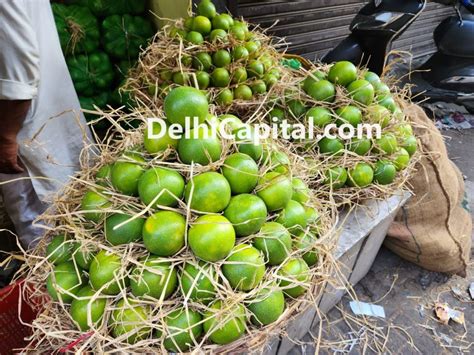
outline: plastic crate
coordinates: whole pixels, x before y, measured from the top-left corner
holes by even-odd
[[[23,348],[28,342],[24,339],[31,335],[31,328],[23,323],[30,323],[36,318],[37,312],[24,301],[20,304],[23,287],[23,281],[19,281],[0,290],[0,354],[10,354],[14,352],[14,349]]]

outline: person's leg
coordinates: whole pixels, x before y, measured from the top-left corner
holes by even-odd
[[[25,249],[29,249],[35,246],[44,233],[45,229],[33,225],[33,221],[46,210],[47,205],[40,201],[34,189],[30,179],[28,173],[24,172],[25,173],[8,175],[6,174],[0,174],[0,190],[3,198],[5,209],[13,223],[20,242]],[[9,182],[11,180],[15,181]]]

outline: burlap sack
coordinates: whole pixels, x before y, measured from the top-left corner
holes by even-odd
[[[416,105],[410,105],[405,108],[405,112],[412,118],[416,135],[420,138],[423,150],[427,155],[423,157],[418,166],[417,171],[410,181],[415,196],[402,208],[391,227],[385,240],[385,246],[403,258],[429,270],[464,275],[469,261],[471,244],[472,224],[471,216],[465,198],[463,177],[457,167],[449,160],[444,142],[440,133],[422,109]]]

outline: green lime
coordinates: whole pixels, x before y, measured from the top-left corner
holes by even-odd
[[[178,154],[181,161],[186,164],[197,164],[206,165],[212,162],[219,160],[222,152],[222,145],[219,137],[213,135],[210,129],[209,130],[205,127],[200,126],[189,131],[189,138],[187,138],[185,134],[180,140],[178,144]]]
[[[126,288],[128,284],[128,278],[125,276],[127,271],[122,268],[122,258],[117,254],[110,253],[104,250],[101,250],[96,254],[91,263],[89,270],[90,285],[96,290],[107,295],[115,295],[119,294],[121,290]]]
[[[211,69],[212,65],[212,58],[209,54],[205,52],[202,52],[195,55],[192,62],[193,68],[197,70],[208,71]]]
[[[228,38],[228,35],[226,31],[221,29],[213,29],[210,35],[210,41],[214,43],[215,42],[227,42]]]
[[[201,33],[194,31],[190,31],[186,36],[186,41],[194,45],[201,45],[204,41],[203,35]]]
[[[380,124],[382,128],[385,128],[389,123],[391,118],[390,111],[388,111],[385,107],[378,105],[372,105],[374,106],[369,106],[367,109],[367,115],[369,122],[377,124]]]
[[[381,83],[376,86],[376,88],[375,93],[377,97],[377,98],[382,99],[387,96],[391,95],[390,89],[385,83]]]
[[[334,85],[330,82],[326,80],[321,80],[311,84],[307,90],[307,94],[312,97],[316,101],[326,102],[330,103],[334,102],[336,95],[336,91]]]
[[[217,213],[223,211],[229,204],[231,196],[231,188],[228,182],[224,176],[215,172],[206,172],[195,176],[187,183],[185,190],[185,200],[192,209],[200,212]]]
[[[153,202],[153,207],[165,206],[172,207],[176,206],[183,195],[185,183],[183,177],[176,171],[166,168],[155,167],[148,170],[139,178],[138,189],[140,198],[145,205],[149,205]]]
[[[246,319],[245,308],[239,304],[232,304],[228,305],[217,299],[203,315],[205,321],[203,325],[205,333],[208,334],[209,338],[213,343],[223,345],[228,344],[240,338],[246,332]]]
[[[325,154],[331,155],[338,156],[342,155],[344,150],[344,145],[342,141],[340,139],[336,138],[332,138],[324,137],[318,143],[320,153]]]
[[[238,84],[246,81],[248,76],[247,71],[244,67],[239,67],[234,70],[232,74],[232,80],[231,80],[233,84]]]
[[[292,200],[290,200],[287,205],[283,208],[276,221],[281,224],[286,228],[292,233],[296,233],[302,229],[306,228],[307,223],[306,219],[305,210],[303,206],[299,202]]]
[[[112,164],[108,164],[103,166],[97,171],[95,178],[96,178],[96,183],[101,186],[107,186],[109,185],[111,172]]]
[[[225,89],[221,91],[220,91],[216,98],[216,103],[219,105],[224,106],[228,106],[232,104],[233,102],[234,97],[233,92],[229,89]]]
[[[267,215],[267,209],[265,203],[257,196],[243,193],[239,195],[232,197],[228,206],[224,212],[224,216],[233,224],[237,236],[242,237],[257,233],[265,222]]]
[[[298,118],[304,115],[307,111],[307,109],[305,105],[299,100],[289,100],[287,103],[288,108],[293,117]]]
[[[250,87],[246,85],[240,84],[235,88],[234,93],[235,98],[239,100],[251,100],[252,98],[252,91]]]
[[[224,67],[228,66],[231,62],[231,57],[230,53],[226,50],[224,49],[220,49],[214,53],[212,57],[213,61],[213,64],[217,67]]]
[[[182,86],[188,86],[190,82],[190,76],[188,73],[180,72],[175,72],[173,75],[172,81],[176,84]]]
[[[183,54],[181,58],[181,62],[184,66],[188,67],[192,65],[192,61],[193,57],[189,55],[185,54]]]
[[[300,296],[305,293],[309,285],[305,285],[310,281],[310,277],[309,268],[305,261],[301,258],[291,258],[285,262],[277,272],[280,279],[280,285],[283,289],[284,294],[289,297],[296,298]]]
[[[176,123],[184,126],[186,121],[186,117],[189,117],[190,121],[190,127],[192,127],[194,123],[194,117],[198,118],[199,122],[203,122],[207,116],[209,111],[209,105],[206,97],[200,90],[190,87],[179,87],[170,91],[170,93],[166,96],[163,106],[167,120],[171,123]]]
[[[358,125],[362,122],[362,111],[358,108],[354,106],[348,105],[347,106],[341,107],[336,110],[336,114],[338,117],[337,121],[336,119],[336,123],[339,127],[340,126],[344,124],[349,124],[355,127]]]
[[[254,161],[258,162],[262,158],[263,154],[263,145],[259,143],[255,143],[253,139],[255,132],[252,126],[243,125],[235,131],[238,147],[239,152],[249,155]],[[238,134],[244,132],[247,131],[251,132],[247,136],[242,139],[238,138]]]
[[[206,72],[202,71],[198,71],[197,73],[196,71],[196,79],[198,86],[200,90],[204,90],[208,88],[210,84],[211,78],[210,80],[210,75]]]
[[[213,86],[218,87],[227,87],[230,83],[230,75],[228,70],[224,68],[215,68],[211,75],[211,79]]]
[[[117,245],[126,244],[140,240],[142,237],[142,229],[145,222],[143,218],[137,218],[133,219],[133,216],[127,214],[115,213],[106,218],[104,226],[104,232],[106,240],[111,244],[115,246]]]
[[[255,80],[251,85],[251,89],[253,94],[255,95],[260,94],[264,94],[267,92],[267,88],[265,82],[262,80]]]
[[[212,27],[215,29],[221,29],[227,31],[229,30],[231,26],[231,23],[226,15],[225,17],[224,14],[220,14],[220,15],[215,16],[212,21]]]
[[[299,178],[293,178],[292,181],[293,192],[292,196],[292,200],[296,201],[302,204],[304,204],[309,201],[310,197],[310,191],[307,185],[304,181]]]
[[[256,56],[260,48],[260,45],[258,44],[259,43],[254,41],[250,41],[246,43],[245,46],[249,53],[249,56],[252,57]]]
[[[306,118],[310,123],[312,120],[312,124],[316,127],[324,128],[326,126],[330,123],[332,122],[332,116],[331,111],[326,108],[322,107],[313,107],[308,110],[306,114]]]
[[[268,89],[269,88],[273,87],[276,83],[277,84],[279,79],[275,76],[271,74],[267,73],[263,76],[263,81],[264,81]]]
[[[203,0],[198,4],[197,9],[197,14],[201,16],[204,16],[210,19],[214,18],[216,15],[216,9],[214,5],[211,0]]]
[[[196,16],[193,21],[192,30],[199,33],[203,36],[207,35],[211,32],[212,26],[211,22],[207,17],[203,16]]]
[[[256,60],[252,60],[248,63],[247,68],[248,75],[250,78],[255,77],[259,78],[260,77],[264,74],[265,70],[265,68],[263,64],[260,61]]]
[[[80,269],[76,269],[75,265],[69,261],[54,266],[53,270],[48,276],[46,285],[48,293],[54,301],[60,301],[63,303],[68,304],[75,298],[72,296],[77,294],[84,284],[84,280]]]
[[[183,248],[185,244],[186,222],[185,217],[178,213],[173,211],[160,211],[147,218],[143,228],[143,241],[146,248],[149,251],[153,254],[160,256],[171,256],[175,254]]]
[[[328,75],[328,79],[333,83],[338,84],[343,86],[347,86],[353,82],[357,79],[357,67],[349,61],[341,61],[334,64],[330,69]]]
[[[114,307],[114,309],[109,320],[109,324],[112,330],[113,337],[117,338],[127,334],[126,342],[133,344],[141,340],[148,338],[152,330],[148,324],[149,324],[148,318],[151,313],[151,310],[149,306],[144,306],[136,304],[136,301],[132,299],[127,300],[121,299]]]
[[[310,233],[302,232],[296,238],[294,244],[295,248],[301,252],[305,253],[301,256],[306,263],[310,267],[314,265],[318,262],[319,256],[317,249],[315,247],[315,243],[318,239]]]
[[[270,265],[279,265],[288,257],[291,251],[292,240],[289,232],[284,226],[276,222],[267,222],[262,227],[256,238],[254,238],[254,247],[260,250],[264,254],[266,262]]]
[[[398,145],[396,137],[393,133],[384,133],[386,134],[382,134],[381,138],[376,140],[375,144],[377,148],[377,151],[379,151],[383,152],[387,154],[392,154],[398,149]]]
[[[325,176],[324,184],[329,185],[331,185],[333,189],[337,189],[342,188],[345,184],[348,178],[347,170],[345,168],[341,167],[333,167],[326,171]]]
[[[178,140],[173,138],[170,136],[168,127],[163,123],[163,128],[164,132],[162,138],[149,137],[153,135],[156,136],[161,135],[162,131],[162,126],[157,122],[153,122],[150,130],[150,125],[147,125],[144,135],[144,146],[147,152],[151,154],[155,154],[166,151],[169,148],[177,148]]]
[[[104,314],[107,303],[107,299],[103,296],[97,295],[97,292],[87,285],[80,289],[77,294],[77,298],[74,299],[71,304],[70,313],[71,317],[80,330],[84,332],[92,328],[99,328]]]
[[[89,270],[90,266],[91,263],[97,251],[95,247],[92,247],[88,244],[83,244],[77,243],[75,246],[72,256],[74,261],[78,266],[84,270]]]
[[[268,121],[272,123],[274,122],[281,123],[286,117],[285,111],[282,109],[278,107],[274,107],[273,109],[268,112]]]
[[[236,116],[231,114],[223,114],[218,117],[221,123],[225,126],[229,128],[229,132],[234,132],[244,126],[243,122]]]
[[[386,185],[390,184],[395,180],[396,174],[396,169],[395,165],[390,162],[381,160],[376,163],[374,171],[374,180],[378,183],[382,185]]]
[[[226,21],[228,22],[230,26],[234,26],[235,22],[232,16],[226,13],[224,13],[220,14],[221,17],[228,20]]]
[[[65,262],[71,259],[73,244],[64,233],[56,236],[51,240],[46,249],[46,256],[49,261],[57,265]]]
[[[194,19],[194,17],[189,17],[184,20],[184,28],[189,31],[192,30]]]
[[[253,324],[260,326],[267,325],[272,323],[278,320],[283,313],[285,309],[285,302],[284,295],[282,291],[278,289],[267,289],[269,288],[261,290],[248,306],[248,308],[252,314],[251,320]]]
[[[402,143],[401,146],[403,148],[408,152],[410,156],[413,156],[417,150],[417,140],[415,136],[406,136],[408,137],[404,138]]]
[[[246,36],[246,34],[245,30],[242,26],[238,26],[234,25],[229,30],[229,31],[235,39],[241,41],[245,40]]]
[[[303,89],[306,93],[308,91],[311,84],[320,80],[324,80],[325,78],[325,74],[319,70],[316,70],[311,73],[308,76],[303,82]]]
[[[243,291],[249,291],[255,288],[262,280],[265,273],[265,263],[260,251],[248,244],[239,244],[233,248],[232,252],[223,264],[222,269],[224,275],[229,282],[232,288]]]
[[[397,135],[403,138],[407,138],[408,137],[413,136],[414,133],[411,125],[407,123],[403,123],[405,124],[400,124],[397,128]]]
[[[373,86],[368,81],[364,80],[356,80],[351,83],[347,88],[352,99],[357,102],[363,105],[367,106],[371,104],[374,100],[375,95]]]
[[[371,83],[374,87],[375,89],[380,83],[381,85],[381,80],[379,76],[375,73],[369,71],[365,74],[364,79]]]
[[[197,257],[205,261],[214,262],[226,258],[232,250],[235,244],[235,231],[230,222],[225,217],[218,215],[205,215],[196,219],[189,230],[188,235],[188,242],[191,249]]]
[[[233,194],[249,193],[254,189],[258,182],[259,172],[258,166],[250,156],[242,153],[235,153],[227,157],[222,168],[222,173],[229,183]]]
[[[115,189],[123,194],[131,196],[138,196],[138,182],[144,171],[142,164],[146,161],[138,154],[129,154],[125,153],[122,159],[114,163],[111,173],[111,182]]]
[[[347,182],[349,186],[354,187],[365,187],[369,186],[372,182],[374,177],[374,172],[372,168],[369,164],[365,163],[357,163],[354,168],[348,170],[348,178]]]
[[[175,310],[169,313],[164,319],[167,329],[167,334],[163,342],[165,349],[171,352],[184,352],[196,344],[203,331],[201,315],[196,311],[186,308],[180,308],[182,309]]]
[[[305,216],[307,223],[308,226],[313,226],[316,224],[318,224],[320,216],[318,212],[315,208],[311,207],[305,207]]]
[[[387,96],[380,100],[379,99],[378,104],[386,108],[391,112],[394,113],[398,107],[393,98],[394,97],[388,96]]]
[[[207,304],[215,299],[216,289],[215,284],[217,283],[218,277],[216,272],[212,265],[200,261],[197,265],[189,263],[186,264],[181,275],[181,292],[185,298],[189,297],[191,300]]]
[[[87,220],[98,223],[102,219],[104,215],[100,210],[104,210],[108,208],[112,205],[106,196],[101,193],[92,190],[88,190],[84,195],[83,199],[81,201],[81,211],[88,211],[83,215]]]
[[[410,156],[408,152],[403,148],[399,148],[394,154],[392,157],[393,164],[394,164],[398,172],[399,171],[405,169],[408,165],[410,160]]]
[[[235,61],[248,58],[249,54],[248,50],[244,47],[246,46],[237,46],[235,47],[234,47],[231,53],[232,55],[232,59]]]
[[[347,148],[350,151],[362,156],[367,154],[370,150],[372,146],[372,142],[370,139],[364,138],[353,138]]]
[[[130,281],[131,291],[134,296],[146,298],[151,297],[157,300],[166,299],[170,297],[177,287],[178,283],[177,272],[170,262],[165,261],[161,258],[153,256],[148,256],[140,260],[140,264],[134,266],[130,273]]]
[[[266,164],[270,165],[269,168],[274,171],[281,174],[286,175],[284,174],[289,175],[290,171],[290,161],[288,155],[278,150],[272,150],[269,156],[267,158],[266,155],[267,155],[265,151],[264,152],[264,160]]]
[[[289,178],[277,172],[269,172],[262,176],[259,180],[256,190],[258,195],[265,203],[269,212],[277,211],[285,207],[291,199],[293,191],[291,182]]]

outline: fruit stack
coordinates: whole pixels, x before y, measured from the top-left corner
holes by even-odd
[[[133,104],[127,94],[119,90],[126,78],[129,68],[136,63],[141,47],[146,47],[148,41],[153,35],[155,31],[150,21],[145,18],[145,0],[130,1],[126,0],[69,0],[64,4],[54,3],[52,6],[60,41],[75,88],[79,96],[82,109],[94,110],[94,105],[103,110],[107,104],[117,107],[124,105],[128,107]],[[87,113],[86,117],[89,121],[98,117]]]
[[[176,141],[167,134],[160,138],[148,137],[148,131],[142,129],[123,133],[127,136],[119,145],[102,154],[104,161],[95,168],[95,175],[86,170],[56,207],[57,214],[49,218],[57,224],[47,248],[41,247],[34,252],[47,257],[29,271],[27,283],[45,284],[53,302],[46,305],[46,312],[58,316],[52,327],[48,319],[48,333],[37,332],[36,345],[61,347],[81,336],[81,332],[94,335],[82,341],[81,346],[111,351],[126,348],[132,351],[159,350],[177,352],[206,349],[213,344],[224,345],[235,342],[246,334],[252,338],[266,334],[293,312],[308,289],[313,293],[317,283],[326,278],[327,266],[328,230],[333,223],[322,205],[316,203],[304,181],[307,176],[295,176],[298,159],[278,145],[261,146],[247,140],[226,142],[219,137],[204,137],[201,133],[217,122],[227,122],[225,130],[236,131],[245,126],[236,116],[226,115],[217,118],[210,114],[206,96],[194,87],[181,87],[171,90],[164,102],[164,111],[169,123],[183,124],[185,117],[196,117],[204,123]],[[42,327],[40,316],[36,325]]]
[[[246,21],[236,19],[226,13],[218,14],[211,0],[203,0],[198,4],[196,16],[181,20],[159,32],[155,40],[143,54],[138,67],[134,70],[127,87],[139,101],[150,106],[160,104],[171,88],[178,86],[192,86],[206,91],[211,103],[216,104],[218,113],[224,113],[232,108],[235,113],[239,105],[248,109],[253,102],[258,106],[266,96],[272,93],[279,95],[280,83],[284,81],[285,71],[278,60],[282,57],[271,43],[271,38],[259,31],[250,31]]]
[[[303,139],[291,142],[299,147],[300,154],[306,157],[309,164],[314,166],[313,186],[318,188],[325,187],[332,192],[348,196],[354,193],[359,196],[361,191],[373,195],[373,191],[387,195],[402,187],[409,176],[416,159],[411,159],[416,153],[418,144],[409,120],[404,114],[402,109],[404,102],[400,95],[394,92],[374,73],[357,67],[350,62],[342,61],[326,66],[320,66],[310,73],[301,71],[301,84],[288,91],[284,99],[268,100],[267,111],[267,120],[276,119],[297,122],[315,127],[315,135],[323,135],[327,130],[328,125],[336,126],[330,131],[336,137],[325,137],[319,140],[313,139]],[[377,129],[369,129],[373,136],[369,135],[367,129],[360,130],[364,124],[378,125],[380,137],[376,137]],[[353,137],[342,138],[337,129],[345,126],[346,132],[354,131]]]

